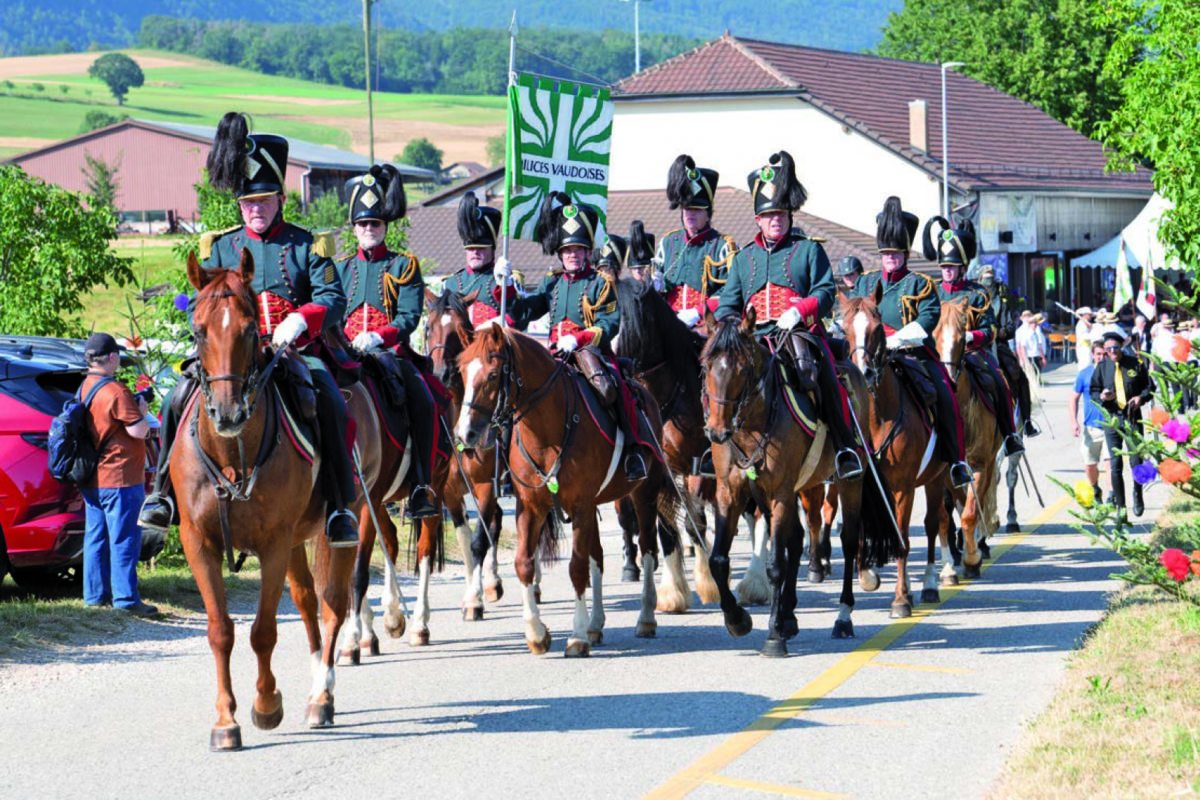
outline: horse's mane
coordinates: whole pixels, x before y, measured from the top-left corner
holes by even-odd
[[[242,281],[239,271],[227,269],[217,269],[211,271],[207,284],[196,293],[195,304],[197,308],[201,302],[230,297],[236,297],[242,299],[246,304],[249,311],[257,321],[259,313],[255,292]]]
[[[850,296],[844,295],[840,301],[843,313],[843,317],[848,318],[854,313],[861,312],[877,317],[882,316],[877,305],[872,297],[864,296]]]
[[[960,330],[966,330],[968,318],[967,317],[967,310],[965,301],[958,302],[943,302],[941,306],[942,311],[938,328],[945,324],[949,324]]]
[[[538,341],[532,337],[519,331],[494,325],[480,332],[476,332],[472,340],[464,349],[459,358],[459,365],[467,364],[476,359],[485,360],[488,355],[497,351],[488,345],[497,333],[502,337],[502,342],[514,348],[524,356],[534,355],[533,357],[551,361],[552,357],[549,351]]]
[[[699,337],[678,318],[665,299],[646,282],[630,278],[619,281],[617,295],[620,318],[620,338],[621,350],[627,353],[648,353],[655,340],[661,346],[664,359],[679,382],[686,397],[700,396],[700,384],[697,353]],[[655,364],[640,364],[642,370]],[[695,370],[688,365],[697,365]]]
[[[448,289],[437,296],[430,309],[431,313],[439,315],[448,313],[461,315],[465,317],[469,320],[469,315],[468,308],[462,295]]]
[[[753,337],[743,335],[740,329],[741,320],[736,317],[729,317],[719,323],[717,329],[710,337],[702,354],[702,360],[707,362],[721,355],[731,355],[743,360],[752,360],[759,345]]]

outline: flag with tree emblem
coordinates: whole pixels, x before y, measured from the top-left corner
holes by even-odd
[[[541,204],[549,191],[566,191],[575,202],[591,205],[599,211],[602,225],[606,219],[608,177],[613,114],[613,104],[607,89],[520,74],[509,88],[505,218],[510,236],[520,239],[532,239]]]

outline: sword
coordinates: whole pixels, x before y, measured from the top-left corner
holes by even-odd
[[[374,506],[371,500],[368,485],[365,479],[361,464],[358,446],[356,442],[352,449],[353,463],[364,494],[365,503],[376,531],[377,538],[385,555],[385,578],[395,583],[398,589],[398,582],[395,578],[394,565],[391,557],[388,553]],[[409,613],[403,592],[398,590],[399,597],[403,615],[407,618]]]
[[[870,446],[868,445],[852,403],[848,397],[847,405],[857,433],[860,443],[863,447],[870,471],[881,494],[885,499],[889,497],[878,474]],[[890,504],[885,502],[885,506],[894,531],[901,548],[905,547],[904,539]]]
[[[1029,462],[1027,452],[1022,451],[1022,461],[1029,472],[1030,482],[1033,486],[1035,494],[1041,508],[1045,508],[1045,504],[1036,481],[1036,476]],[[1024,480],[1024,475],[1021,476]]]
[[[477,519],[486,531],[491,546],[494,550],[498,544],[492,537],[490,526],[484,520],[473,492],[473,485],[466,474],[461,453],[454,444],[454,439],[444,417],[439,416],[439,420],[448,436],[460,474],[467,489],[465,496],[469,509],[475,513]],[[497,501],[497,508],[503,517],[503,509]]]
[[[665,453],[652,427],[648,423],[647,428],[654,442],[659,454],[663,455],[662,463],[667,472],[670,482],[683,505],[685,512],[692,527],[700,541],[701,548],[707,556],[711,554],[703,535],[700,535],[703,529],[698,525],[687,500],[684,496],[675,476],[666,458]],[[639,416],[643,413],[639,410]]]

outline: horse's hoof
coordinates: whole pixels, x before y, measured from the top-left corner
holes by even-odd
[[[361,652],[359,648],[350,648],[342,651],[339,656],[339,661],[343,664],[347,664],[357,666],[361,664]]]
[[[627,565],[623,568],[621,578],[622,582],[633,583],[640,582],[641,578],[640,568],[636,566]]]
[[[921,603],[936,603],[940,602],[940,592],[935,588],[926,588],[922,590],[921,597]]]
[[[1006,533],[1019,533],[1021,530],[1021,525],[1017,522],[1011,522],[1006,525]]]
[[[648,622],[639,622],[636,627],[635,634],[636,638],[655,638],[657,634],[657,621],[650,621]]]
[[[588,640],[591,645],[597,646],[603,644],[604,635],[602,630],[594,630],[588,629]]]
[[[334,723],[334,705],[332,700],[325,703],[309,703],[306,712],[306,720],[309,728],[318,728],[331,727]]]
[[[380,642],[377,636],[373,634],[369,640],[363,640],[360,644],[360,649],[365,649],[371,657],[376,657],[381,655]]]
[[[430,633],[428,628],[414,631],[410,636],[410,646],[417,647],[428,646],[430,641]]]
[[[765,657],[770,658],[784,658],[788,656],[786,641],[782,639],[772,638],[768,638],[765,642],[760,654]]]
[[[405,631],[406,627],[406,618],[402,614],[397,618],[393,618],[385,616],[384,623],[386,631],[391,638],[397,639],[401,637]]]
[[[210,735],[210,750],[215,752],[228,751],[235,751],[243,748],[240,725],[235,724],[230,726],[214,726]]]
[[[912,616],[912,607],[910,602],[904,602],[900,603],[893,603],[891,607],[890,618],[896,619],[899,618],[908,618]]]
[[[981,554],[982,559],[990,559],[991,555],[991,550],[989,545],[984,541],[980,541],[978,544],[978,548]]]
[[[970,579],[979,578],[981,574],[981,565],[979,564],[972,565],[968,564],[963,565],[964,577]]]
[[[534,597],[535,603],[540,604],[542,601],[542,591],[539,585],[537,588],[536,586],[533,593]]]
[[[282,696],[280,691],[276,690],[274,697],[274,702],[277,706],[275,711],[266,713],[261,713],[252,704],[251,713],[252,722],[257,729],[264,730],[271,730],[277,728],[282,721],[284,712],[282,702]]]
[[[547,628],[544,635],[539,641],[527,639],[527,645],[531,653],[535,655],[544,655],[550,649],[551,643],[551,634]]]
[[[877,571],[873,567],[859,572],[859,583],[864,592],[875,592],[880,586],[880,578]]]
[[[848,619],[844,620],[836,620],[833,628],[831,638],[836,639],[842,639],[855,638],[854,630],[852,621]]]
[[[832,563],[828,560],[824,560],[822,563],[822,569],[824,573],[827,577],[833,577],[833,568]]]
[[[962,567],[962,557],[961,552],[959,553],[953,554],[953,565],[956,567]]]
[[[957,574],[951,574],[947,573],[939,576],[939,584],[945,586],[954,586],[959,584],[959,579]]]
[[[744,609],[739,607],[740,618],[731,621],[728,614],[725,618],[725,626],[730,635],[734,637],[742,637],[750,633],[753,628],[753,623],[751,615]]]
[[[499,582],[492,586],[486,586],[484,590],[484,595],[486,602],[494,604],[500,602],[504,594],[503,584]]]
[[[590,644],[586,641],[570,639],[564,652],[564,657],[569,658],[581,658],[590,656]]]
[[[464,621],[482,621],[484,618],[484,610],[482,606],[477,606],[475,607],[462,609],[462,617]]]
[[[807,576],[807,581],[810,583],[823,583],[825,579],[825,573],[820,567],[814,568],[810,567]]]
[[[778,635],[782,640],[787,641],[797,636],[799,632],[798,622],[794,617],[789,619],[782,619],[777,625],[777,629]]]

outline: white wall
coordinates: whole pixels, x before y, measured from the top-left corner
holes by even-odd
[[[923,220],[939,211],[940,184],[914,165],[855,131],[845,132],[841,123],[794,97],[706,100],[618,101],[615,106],[610,179],[610,190],[664,189],[669,165],[679,153],[690,153],[699,165],[719,170],[721,185],[747,190],[746,174],[764,164],[771,153],[784,148],[795,157],[798,176],[810,195],[804,211],[872,236],[876,230],[875,217],[889,194],[899,195],[905,207]]]

